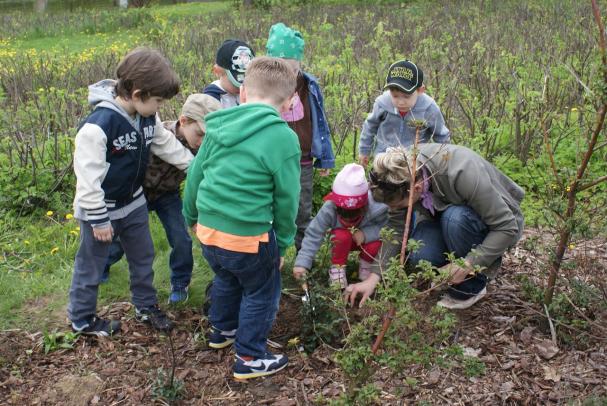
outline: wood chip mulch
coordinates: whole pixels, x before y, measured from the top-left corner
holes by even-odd
[[[607,403],[607,302],[601,311],[594,309],[591,327],[579,332],[584,344],[553,342],[543,308],[524,297],[520,276],[525,275],[538,282],[545,280],[546,259],[534,251],[526,251],[521,244],[505,256],[501,274],[488,286],[488,296],[470,309],[456,312],[458,322],[452,338],[462,346],[465,355],[478,358],[485,366],[485,374],[468,378],[462,365],[426,368],[411,366],[396,374],[381,369],[372,377],[381,392],[379,405],[416,404],[423,400],[433,404],[477,405],[484,404],[581,404],[583,400],[595,398]],[[73,350],[59,350],[45,355],[40,345],[42,333],[17,330],[0,331],[0,405],[131,405],[170,404],[153,395],[158,368],[169,369],[169,339],[158,335],[132,318],[133,311],[129,303],[116,303],[104,310],[106,316],[123,318],[123,332],[113,339],[79,338]],[[291,362],[286,370],[274,376],[239,383],[231,377],[232,354],[229,349],[217,351],[207,348],[202,338],[207,327],[195,311],[187,309],[170,313],[179,325],[173,336],[177,360],[176,377],[184,383],[183,397],[171,404],[184,405],[303,405],[324,403],[341,395],[347,387],[339,369],[332,361],[334,350],[322,346],[310,355],[301,354],[287,341],[300,333],[299,308],[302,304],[295,296],[283,295],[279,316],[270,338],[284,346]],[[607,243],[596,241],[574,248],[570,254],[581,265],[567,275],[590,284],[597,280],[607,281]],[[526,231],[528,242],[541,243],[536,230]],[[566,328],[557,324],[555,329]]]

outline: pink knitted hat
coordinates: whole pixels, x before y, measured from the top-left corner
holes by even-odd
[[[333,183],[332,192],[325,196],[324,200],[331,200],[339,207],[352,210],[364,207],[368,201],[368,185],[364,169],[361,165],[352,163],[344,166],[337,175]]]

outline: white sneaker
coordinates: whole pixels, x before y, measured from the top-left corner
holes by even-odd
[[[329,269],[330,284],[336,283],[334,284],[339,284],[342,289],[344,289],[348,286],[346,275],[345,266],[334,265]]]
[[[450,295],[444,295],[441,300],[437,302],[437,305],[448,309],[466,309],[470,307],[480,300],[485,296],[487,292],[486,288],[483,288],[477,295],[473,296],[468,299],[464,300],[453,299]]]
[[[358,274],[359,280],[363,281],[367,279],[368,279],[371,273],[370,268],[371,270],[372,263],[366,261],[360,258],[359,263],[359,267]]]

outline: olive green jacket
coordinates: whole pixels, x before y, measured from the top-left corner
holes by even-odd
[[[434,205],[436,210],[443,211],[450,205],[467,205],[477,213],[488,227],[489,231],[483,242],[472,251],[466,258],[472,265],[488,266],[521,238],[523,230],[524,219],[520,208],[520,204],[525,194],[524,190],[490,163],[473,151],[465,147],[448,144],[421,144],[419,148],[418,158],[421,164],[426,166],[430,172]]]
[[[491,164],[470,149],[458,145],[429,143],[418,145],[418,159],[430,172],[431,191],[433,195],[433,205],[438,212],[443,211],[450,205],[468,205],[478,214],[490,230],[482,243],[469,253],[466,258],[473,265],[487,267],[518,241],[522,235],[524,222],[520,206],[525,191]],[[389,212],[388,228],[394,230],[396,239],[390,242],[384,242],[372,272],[379,274],[387,268],[390,258],[400,254],[406,208]],[[431,215],[418,201],[414,207],[417,214],[416,224]]]

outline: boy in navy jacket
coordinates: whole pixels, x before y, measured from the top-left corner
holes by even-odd
[[[76,135],[74,158],[74,169],[77,179],[74,207],[75,216],[80,222],[80,246],[76,255],[69,297],[68,313],[74,331],[89,335],[108,336],[120,330],[120,322],[101,319],[96,316],[98,284],[108,257],[110,244],[114,236],[119,237],[129,265],[132,299],[136,309],[136,320],[149,323],[158,330],[169,331],[174,325],[158,307],[156,292],[153,286],[153,268],[154,250],[148,223],[148,212],[142,186],[150,152],[184,171],[194,157],[171,133],[164,129],[157,115],[162,102],[173,97],[179,90],[179,80],[166,59],[157,51],[139,47],[127,54],[117,67],[116,75],[118,80],[103,80],[89,87],[89,103],[96,107],[86,119]]]

